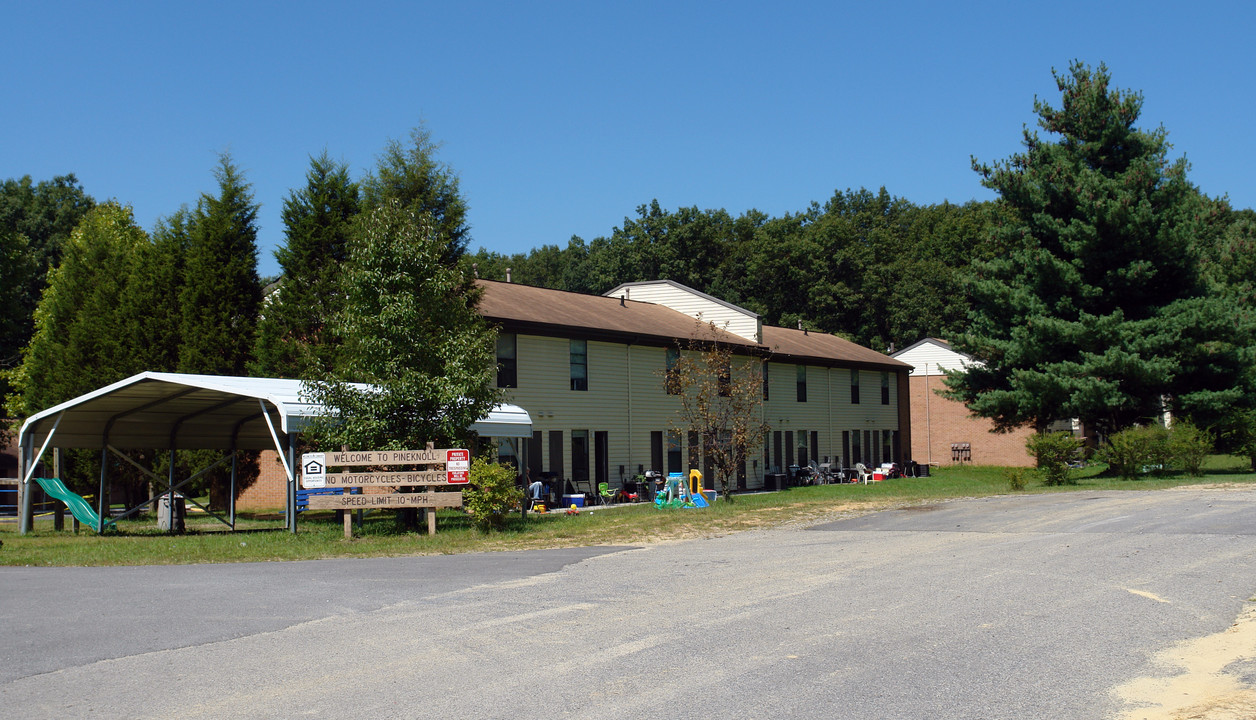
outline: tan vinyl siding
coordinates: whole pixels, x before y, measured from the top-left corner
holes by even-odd
[[[564,476],[571,478],[571,430],[608,433],[608,476],[613,488],[620,482],[619,466],[630,479],[639,466],[651,470],[651,432],[668,433],[678,421],[679,398],[665,393],[662,374],[665,364],[665,348],[592,341],[588,343],[588,391],[571,391],[568,339],[519,334],[517,341],[518,387],[507,391],[507,401],[522,406],[532,415],[533,429],[543,434],[541,467],[551,468],[549,432],[562,431]],[[849,369],[806,366],[807,402],[796,401],[796,364],[771,361],[769,370],[770,398],[764,405],[765,417],[774,430],[793,431],[798,445],[798,433],[803,433],[810,456],[810,432],[818,433],[818,461],[825,456],[837,461],[842,453],[842,431],[898,430],[898,382],[890,383],[890,405],[880,404],[880,373],[866,373],[863,403],[850,404]],[[747,488],[762,488],[765,469],[761,447],[747,449]],[[682,457],[687,468],[690,449],[687,434],[682,433]],[[590,448],[590,477],[596,476],[595,455]]]

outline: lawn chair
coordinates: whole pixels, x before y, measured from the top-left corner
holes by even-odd
[[[856,463],[855,470],[858,475],[858,480],[864,484],[868,484],[872,479],[872,473],[863,463]]]
[[[602,505],[612,505],[616,498],[617,492],[610,489],[608,482],[600,482],[598,485],[598,496]]]

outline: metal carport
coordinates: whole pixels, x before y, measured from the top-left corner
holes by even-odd
[[[32,524],[29,485],[36,466],[48,447],[100,449],[102,457],[101,485],[99,514],[102,524],[109,511],[103,506],[107,479],[107,453],[129,449],[212,449],[229,451],[219,462],[232,459],[231,523],[234,527],[234,488],[236,451],[274,449],[282,459],[287,479],[287,530],[296,532],[296,435],[314,418],[324,414],[324,407],[310,400],[303,380],[144,372],[45,410],[27,418],[20,431],[19,452],[21,533],[29,532]],[[526,411],[515,406],[500,405],[470,429],[487,437],[531,437],[531,421]],[[200,474],[175,482],[173,461],[165,484],[171,493]]]

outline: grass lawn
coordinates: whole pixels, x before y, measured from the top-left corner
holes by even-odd
[[[796,488],[782,492],[741,495],[732,503],[718,501],[706,510],[659,510],[650,505],[623,506],[605,510],[585,509],[578,516],[530,514],[525,522],[515,513],[504,531],[486,534],[476,531],[462,512],[442,510],[438,516],[438,532],[435,536],[398,531],[391,511],[366,516],[365,526],[347,541],[333,512],[302,512],[297,535],[284,532],[277,515],[239,518],[235,534],[214,520],[189,514],[186,534],[173,536],[158,532],[154,519],[120,522],[119,532],[99,537],[87,529],[77,533],[52,530],[52,518],[38,518],[32,533],[22,537],[11,517],[0,523],[0,565],[31,566],[101,566],[301,560],[338,557],[371,557],[474,552],[596,545],[633,545],[705,537],[787,524],[804,524],[820,520],[955,498],[1011,494],[1005,468],[969,466],[936,470],[931,478],[899,479],[868,485],[836,485]],[[1203,477],[1151,476],[1133,482],[1101,476],[1103,465],[1074,471],[1077,485],[1045,488],[1032,472],[1028,487],[1020,494],[1106,490],[1148,490],[1187,485],[1227,483],[1256,484],[1256,478],[1245,458],[1215,456],[1209,459]]]

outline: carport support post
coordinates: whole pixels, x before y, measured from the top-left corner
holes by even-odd
[[[33,521],[33,508],[31,496],[31,488],[29,484],[30,468],[34,461],[33,446],[33,432],[26,435],[19,448],[19,466],[20,478],[18,487],[20,511],[20,534],[26,534],[32,531]]]
[[[238,451],[233,440],[231,451],[232,456],[231,463],[230,485],[229,496],[229,523],[233,532],[235,528],[236,512],[236,501],[235,503],[238,462]]]
[[[171,445],[169,466],[168,467],[168,499],[167,497],[168,531],[169,534],[174,534],[175,530],[174,514],[175,512],[174,485],[175,467],[175,457],[176,453],[173,441]]]
[[[288,468],[287,478],[288,482],[288,515],[290,532],[295,534],[297,530],[296,496],[297,492],[296,473],[296,434],[291,432],[288,435],[288,456],[287,460]]]
[[[106,500],[108,469],[108,449],[107,445],[101,449],[101,467],[100,482],[98,494],[98,517],[100,518],[98,526],[96,530],[98,534],[103,532],[104,522],[108,508]]]
[[[64,514],[64,504],[57,503],[54,509],[54,530],[63,531],[65,519]],[[53,449],[53,475],[60,479],[62,470],[62,453],[60,447]]]

